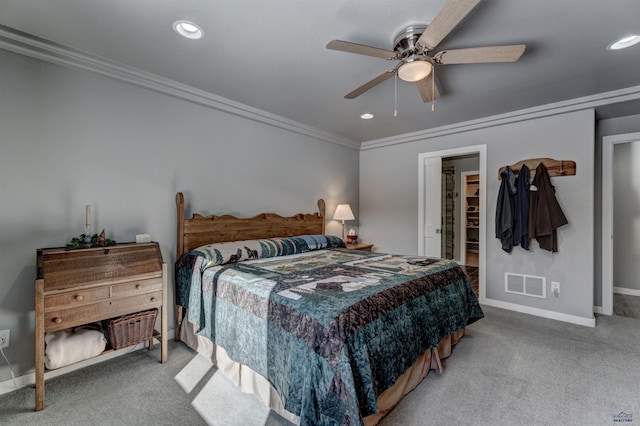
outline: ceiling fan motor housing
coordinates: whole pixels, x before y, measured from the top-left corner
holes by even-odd
[[[393,43],[395,51],[400,55],[400,60],[417,54],[426,55],[427,50],[417,44],[418,39],[427,27],[426,25],[413,25],[408,27],[396,35]]]

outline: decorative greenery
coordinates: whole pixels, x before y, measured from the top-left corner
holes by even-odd
[[[67,250],[81,249],[112,246],[116,245],[116,241],[110,239],[104,238],[104,229],[101,234],[102,238],[97,234],[90,236],[87,234],[82,234],[78,237],[73,237],[70,242],[66,246]]]

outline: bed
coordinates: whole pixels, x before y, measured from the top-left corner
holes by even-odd
[[[304,425],[374,425],[426,376],[431,369],[442,370],[442,360],[450,355],[451,349],[463,335],[467,325],[484,316],[467,277],[455,262],[439,259],[348,250],[341,239],[325,234],[325,203],[318,200],[318,212],[287,217],[265,212],[252,218],[195,215],[186,220],[184,195],[179,192],[176,196],[178,222],[176,274],[176,338],[212,359],[229,379],[242,390],[253,393],[272,409],[293,423]]]

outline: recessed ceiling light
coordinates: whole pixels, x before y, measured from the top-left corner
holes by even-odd
[[[200,39],[204,37],[204,32],[199,26],[192,22],[183,20],[178,20],[173,23],[173,27],[176,32],[182,36],[191,39]]]
[[[366,113],[361,115],[361,118],[367,120],[371,119],[375,116],[374,115],[370,113]]]
[[[610,44],[607,48],[609,50],[618,50],[630,47],[636,44],[640,43],[640,35],[630,35],[622,38]]]

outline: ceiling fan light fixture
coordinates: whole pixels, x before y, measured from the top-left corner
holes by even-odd
[[[431,63],[425,60],[413,60],[404,63],[400,66],[397,72],[399,78],[405,81],[410,82],[416,82],[421,80],[428,76],[431,72],[433,67]]]
[[[184,20],[178,20],[173,23],[173,28],[175,32],[182,36],[186,38],[195,40],[200,39],[204,37],[204,32],[199,26],[192,22]]]
[[[622,38],[610,44],[607,48],[609,50],[618,50],[630,47],[636,44],[640,43],[640,35],[630,35]]]

